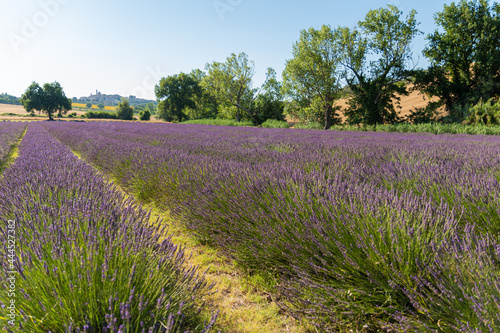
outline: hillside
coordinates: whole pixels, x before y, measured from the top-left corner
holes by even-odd
[[[107,106],[117,106],[120,101],[121,101],[123,97],[117,94],[110,95],[104,94],[97,90],[96,89],[96,94],[91,94],[87,97],[73,98],[73,102],[81,103],[85,104],[88,103],[97,104],[101,103]],[[130,105],[135,106],[140,105],[144,105],[150,103],[157,104],[156,100],[150,100],[139,98],[135,96],[129,96],[128,99]]]
[[[5,104],[17,105],[21,105],[20,99],[18,97],[4,93],[3,93],[1,94],[0,95],[0,103]]]

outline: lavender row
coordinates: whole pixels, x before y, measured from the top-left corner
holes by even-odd
[[[163,332],[191,331],[207,332],[214,323],[216,315],[205,324],[199,314],[202,297],[211,289],[195,269],[186,265],[183,249],[173,244],[160,220],[151,224],[149,213],[124,196],[89,165],[76,157],[70,150],[55,139],[39,124],[31,123],[20,147],[20,155],[4,173],[0,186],[0,219],[2,226],[0,237],[4,245],[13,240],[14,247],[1,247],[2,258],[15,254],[14,260],[2,261],[2,293],[0,313],[4,326],[15,332]]]
[[[450,136],[389,134],[385,133],[333,133],[260,129],[230,129],[208,126],[105,124],[84,124],[46,125],[50,132],[114,178],[129,191],[141,199],[173,211],[196,235],[218,246],[248,269],[275,274],[280,277],[281,305],[298,316],[305,316],[324,330],[338,330],[346,327],[403,331],[492,331],[500,324],[499,307],[499,192],[500,138],[460,135]]]
[[[21,136],[27,126],[26,123],[16,122],[0,122],[0,171],[7,160],[6,159],[13,146],[14,146]]]

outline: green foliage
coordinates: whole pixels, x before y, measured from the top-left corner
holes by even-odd
[[[151,115],[154,115],[156,112],[156,105],[153,103],[151,102],[146,104],[146,109],[148,109],[149,110]]]
[[[89,119],[119,119],[116,113],[115,112],[101,111],[88,111],[82,116]]]
[[[200,88],[200,93],[193,96],[192,99],[194,102],[194,107],[186,107],[183,111],[186,115],[188,119],[203,119],[216,118],[219,112],[217,100],[209,92],[206,88],[206,73],[198,69],[194,69],[189,75],[199,84]]]
[[[408,61],[412,59],[411,44],[415,36],[420,33],[417,27],[418,23],[415,18],[416,13],[413,9],[403,21],[401,17],[403,13],[396,7],[390,4],[387,7],[369,11],[364,20],[358,23],[360,29],[338,28],[339,43],[342,53],[341,63],[345,66],[344,76],[347,81],[352,94],[349,100],[349,107],[345,113],[350,124],[361,124],[394,123],[399,119],[392,101],[396,98],[396,94],[407,94],[406,86],[403,81],[409,76],[408,68]]]
[[[324,127],[321,123],[315,122],[307,122],[303,123],[298,123],[293,126],[294,129],[323,129]],[[334,125],[330,128],[337,128],[338,125]]]
[[[284,121],[273,119],[269,119],[260,125],[262,126],[260,127],[267,128],[288,128],[290,127],[286,121]]]
[[[92,103],[88,102],[90,103],[86,103],[86,107],[89,109],[93,108],[92,107]]]
[[[500,100],[495,103],[493,99],[490,99],[486,102],[481,101],[470,109],[470,114],[464,123],[470,125],[500,125]]]
[[[49,120],[53,120],[53,114],[58,111],[58,117],[72,109],[71,99],[67,98],[60,85],[58,82],[51,83],[47,83],[42,87],[34,81],[27,89],[21,98],[21,102],[28,113],[32,113],[36,110],[41,111],[49,116]]]
[[[1,93],[3,94],[0,94],[0,103],[4,104],[21,105],[23,105],[22,104],[19,98],[16,97],[5,93]]]
[[[196,106],[194,99],[194,96],[201,94],[201,89],[197,81],[191,76],[181,72],[180,74],[162,78],[159,83],[155,87],[155,92],[158,102],[158,118],[162,119],[166,121],[171,121],[175,120],[181,122],[189,117],[183,112],[187,108],[195,108]]]
[[[133,118],[134,112],[133,114],[134,109],[129,103],[127,99],[123,98],[121,102],[118,105],[115,110],[117,118],[119,119],[126,120],[133,120]]]
[[[293,46],[293,59],[287,60],[283,76],[283,93],[294,101],[293,109],[288,108],[284,111],[290,111],[289,115],[301,121],[310,120],[310,112],[321,115],[321,121],[326,129],[340,120],[333,107],[333,102],[340,97],[341,87],[339,83],[340,75],[340,50],[337,44],[338,38],[337,33],[328,26],[324,25],[319,31],[313,28],[301,31],[300,39]],[[312,108],[314,110],[299,111],[295,108],[303,109]]]
[[[69,116],[67,117],[72,118],[77,117],[77,113],[75,112],[73,112],[67,115]]]
[[[207,77],[203,81],[204,87],[215,100],[220,104],[231,106],[235,108],[234,118],[237,122],[244,118],[253,120],[252,109],[252,104],[255,92],[252,88],[252,79],[255,73],[255,66],[254,62],[248,60],[248,56],[244,53],[237,55],[233,53],[224,63],[216,62],[206,65],[206,69],[208,73]]]
[[[101,110],[102,110],[106,107],[105,106],[103,103],[99,103],[98,105],[97,103],[97,108]]]
[[[227,126],[238,126],[240,127],[247,126],[249,127],[254,126],[252,122],[248,121],[237,121],[233,119],[199,119],[195,120],[191,120],[183,122],[182,124],[197,124],[206,125]]]
[[[419,88],[431,96],[439,96],[441,104],[445,106],[450,115],[464,118],[464,114],[457,114],[456,104],[462,107],[478,103],[481,99],[487,100],[500,94],[500,49],[497,44],[500,39],[500,4],[494,3],[491,7],[487,0],[476,0],[468,1],[462,0],[457,4],[444,5],[443,11],[435,14],[435,23],[440,27],[435,32],[427,36],[429,43],[423,53],[431,61],[431,66],[426,70],[422,70],[416,73],[416,82]]]
[[[276,74],[275,69],[269,68],[267,69],[266,80],[261,87],[262,93],[258,94],[255,100],[253,110],[253,117],[258,125],[271,119],[282,121],[284,121],[284,104],[283,97],[281,93],[281,84],[276,78]]]
[[[316,123],[320,123],[324,122],[324,115],[322,110],[315,107],[314,99],[310,102],[306,100],[302,101],[293,101],[295,100],[285,102],[284,111],[289,117],[295,121],[297,120],[301,122],[309,123],[312,122]]]
[[[139,119],[142,121],[149,121],[151,116],[151,114],[149,110],[147,109],[143,110],[141,110],[139,114]]]
[[[500,135],[500,126],[494,125],[489,126],[478,124],[480,125],[470,126],[454,123],[425,123],[419,124],[399,123],[397,124],[367,125],[366,127],[361,127],[357,125],[345,125],[333,126],[331,130],[344,131],[361,131],[396,132],[404,133],[408,132],[425,133],[442,134],[446,133],[453,134],[470,134],[477,135],[475,134],[488,135]],[[296,124],[293,128],[298,128]]]

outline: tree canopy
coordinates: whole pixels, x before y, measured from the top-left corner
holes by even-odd
[[[323,117],[326,130],[333,124],[338,123],[340,120],[333,107],[333,102],[340,97],[341,86],[340,81],[340,60],[341,56],[336,33],[329,26],[325,25],[319,30],[312,28],[301,31],[300,38],[293,46],[292,59],[287,60],[283,74],[283,92],[306,111],[301,115],[297,115],[305,120],[315,119],[318,113]]]
[[[56,112],[65,114],[68,111],[72,109],[72,104],[71,99],[67,98],[59,82],[45,83],[42,88],[37,82],[33,82],[27,89],[21,98],[21,102],[27,112],[32,113],[35,109],[48,115],[49,120],[54,120],[52,115]]]
[[[180,122],[187,118],[185,112],[185,108],[194,108],[196,104],[194,100],[195,96],[200,94],[201,90],[198,81],[188,74],[182,73],[167,77],[161,79],[158,85],[155,86],[155,92],[158,102],[158,110],[157,114],[159,118],[167,121],[171,121],[175,120]]]
[[[439,97],[440,101],[437,106],[444,105],[451,114],[458,117],[465,116],[457,111],[456,106],[464,107],[499,95],[500,91],[500,6],[497,2],[490,6],[487,0],[476,0],[470,1],[462,0],[458,4],[452,3],[444,6],[443,11],[436,13],[434,19],[439,28],[434,33],[427,35],[428,44],[423,53],[432,62],[430,67],[417,73],[416,80],[418,87],[430,95]]]
[[[115,110],[116,114],[119,119],[126,120],[133,120],[134,116],[134,109],[129,103],[128,99],[124,98],[123,97],[121,101],[118,105]]]
[[[404,81],[409,75],[409,62],[412,58],[411,44],[415,36],[421,32],[417,28],[416,11],[412,10],[405,19],[402,19],[402,13],[396,6],[388,5],[387,7],[369,11],[363,21],[359,22],[359,28],[350,29],[344,27],[338,28],[339,46],[342,50],[341,62],[345,67],[344,76],[351,91],[351,95],[346,113],[349,123],[362,124],[390,123],[395,122],[399,118],[392,102],[396,97],[395,93],[407,94],[406,85]]]
[[[236,121],[241,121],[243,112],[246,116],[252,118],[252,106],[255,92],[252,88],[252,79],[255,73],[255,66],[254,62],[248,60],[248,56],[244,53],[237,55],[233,53],[228,57],[224,63],[217,62],[213,62],[206,65],[206,69],[208,73],[204,81],[206,88],[212,96],[216,99],[219,104],[225,104],[235,109],[235,117]]]

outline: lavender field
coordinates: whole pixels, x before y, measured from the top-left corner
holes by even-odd
[[[12,148],[15,144],[20,138],[22,133],[26,130],[26,124],[22,123],[0,122],[0,169],[1,171],[7,161],[8,156]]]
[[[203,322],[198,315],[201,299],[210,289],[195,268],[184,265],[184,249],[172,244],[162,223],[149,224],[149,213],[127,198],[91,166],[78,158],[65,146],[54,138],[40,124],[30,123],[19,148],[19,157],[3,172],[0,182],[0,219],[2,223],[2,258],[7,258],[15,249],[15,259],[1,261],[2,285],[0,311],[1,326],[15,332],[165,332],[184,331],[207,332],[214,323],[216,316],[209,322]]]
[[[19,299],[21,322],[37,332],[82,331],[110,332],[123,331],[138,332],[142,321],[145,331],[209,330],[216,317],[205,323],[196,318],[197,300],[208,290],[199,274],[182,266],[182,251],[169,241],[161,222],[150,225],[148,214],[140,205],[127,201],[109,180],[142,203],[170,212],[200,240],[237,262],[249,274],[261,275],[275,282],[272,292],[283,310],[316,326],[319,331],[462,332],[496,332],[500,331],[500,137],[488,136],[316,131],[164,124],[46,122],[29,125],[16,162],[3,172],[0,184],[0,218],[18,221],[21,277],[17,280],[24,296]],[[49,321],[49,313],[64,314],[65,321]],[[143,321],[152,310],[160,319]],[[161,321],[170,323],[168,328],[154,326]],[[186,317],[177,313],[179,306],[187,311]],[[154,312],[157,302],[166,311]],[[117,287],[122,299],[112,298]],[[76,287],[80,303],[73,300]],[[40,283],[50,280],[50,289]],[[170,290],[169,299],[162,290]]]

